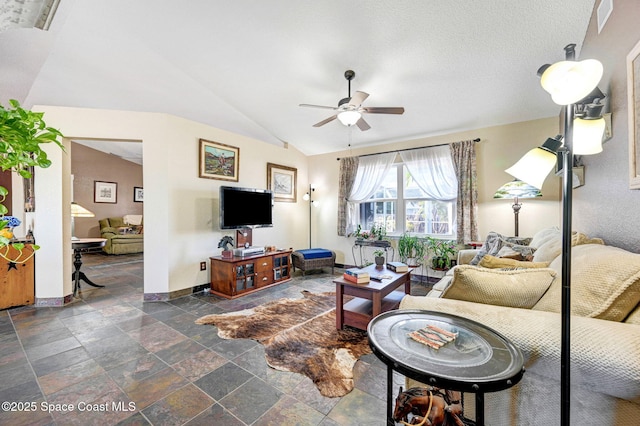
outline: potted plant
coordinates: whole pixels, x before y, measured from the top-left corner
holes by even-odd
[[[379,240],[381,240],[385,239],[386,235],[386,227],[382,224],[373,224],[370,231],[371,238]]]
[[[439,239],[437,238],[429,237],[427,240],[427,244],[429,251],[433,254],[431,258],[431,267],[435,270],[446,270],[450,269],[453,263],[453,258],[457,252],[455,241]]]
[[[382,250],[378,249],[373,252],[374,256],[375,256],[374,260],[376,265],[379,266],[380,266],[384,265],[385,261],[385,252]]]
[[[400,238],[398,242],[398,253],[402,262],[406,263],[410,266],[420,266],[425,254],[425,249],[424,242],[416,236],[412,236],[405,232]]]
[[[46,153],[41,148],[41,144],[48,143],[54,143],[64,150],[63,144],[57,139],[62,137],[61,132],[46,125],[42,118],[44,113],[28,111],[22,108],[17,100],[10,100],[9,102],[12,108],[7,109],[0,104],[0,167],[1,171],[12,170],[24,178],[31,178],[33,167],[48,168],[51,164]],[[15,243],[11,244],[20,254],[17,258],[9,258],[9,246],[13,236],[11,232],[2,232],[0,236],[0,256],[14,263],[22,263],[27,261],[39,247],[34,244],[28,244],[33,251],[26,259],[22,255],[25,244],[21,243]],[[6,207],[0,204],[0,229],[10,226],[12,219],[5,216],[8,211]],[[0,201],[4,201],[8,194],[8,190],[0,185]]]

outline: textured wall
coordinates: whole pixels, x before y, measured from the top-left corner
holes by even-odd
[[[143,187],[142,166],[109,154],[72,142],[71,157],[71,170],[74,177],[73,188],[74,201],[96,214],[94,218],[75,218],[75,235],[80,238],[91,237],[101,237],[98,222],[102,218],[121,216],[128,214],[143,214],[143,203],[133,202],[133,186]],[[96,180],[117,183],[117,203],[94,203],[94,184]]]
[[[603,152],[596,155],[582,157],[585,168],[585,186],[575,189],[574,194],[573,228],[591,235],[604,238],[607,244],[618,246],[634,252],[640,252],[640,228],[639,224],[640,198],[640,190],[630,190],[628,186],[629,178],[628,125],[626,56],[640,39],[640,26],[637,21],[640,16],[640,3],[636,0],[615,0],[613,11],[601,33],[597,34],[596,5],[579,59],[596,58],[604,64],[605,74],[599,87],[607,94],[607,110],[612,113],[612,123],[613,137],[605,143]]]

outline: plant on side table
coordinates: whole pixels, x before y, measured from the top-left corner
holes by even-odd
[[[431,268],[435,270],[446,270],[450,269],[453,263],[453,258],[456,254],[457,250],[455,241],[449,240],[445,240],[432,237],[428,237],[426,244],[429,251],[433,254],[431,258]]]
[[[405,232],[398,240],[398,253],[402,262],[406,263],[410,266],[421,266],[426,251],[424,243],[421,239],[416,236],[412,236]]]
[[[41,148],[41,144],[54,143],[64,150],[63,144],[57,139],[63,137],[59,130],[47,126],[42,118],[44,113],[24,110],[16,100],[9,101],[12,108],[7,109],[0,104],[0,170],[5,171],[10,170],[27,179],[32,177],[34,167],[47,168],[52,164],[46,153]],[[0,231],[0,256],[12,263],[24,263],[32,256],[39,247],[34,244],[12,243],[13,233],[10,229],[6,230],[7,227],[12,228],[11,223],[16,224],[12,216],[5,216],[8,210],[4,205],[0,204]],[[9,193],[7,189],[0,185],[0,202],[4,201]],[[10,247],[18,251],[19,255],[10,257]],[[26,256],[22,253],[26,246],[31,248],[30,252]]]
[[[384,265],[385,261],[385,252],[382,250],[378,250],[374,250],[374,252],[373,253],[375,257],[374,259],[375,263],[377,266],[381,266]]]

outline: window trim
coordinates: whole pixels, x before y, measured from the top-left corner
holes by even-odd
[[[393,239],[398,238],[406,232],[406,203],[409,201],[441,201],[428,198],[404,198],[405,187],[404,182],[405,170],[408,174],[409,172],[402,160],[398,159],[392,165],[389,171],[390,173],[392,169],[396,170],[396,198],[377,198],[355,203],[359,212],[360,205],[365,203],[388,202],[394,202],[396,206],[396,230],[387,234],[387,236]],[[411,233],[421,238],[432,237],[446,239],[456,239],[456,217],[455,219],[457,198],[452,200],[442,201],[451,203],[451,218],[450,222],[451,234],[445,234]],[[401,217],[402,229],[398,230],[398,221]],[[359,215],[356,223],[362,224]]]

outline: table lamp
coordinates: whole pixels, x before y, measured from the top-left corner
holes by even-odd
[[[541,190],[518,179],[506,183],[499,188],[494,195],[493,198],[504,199],[513,199],[513,203],[512,207],[514,212],[515,222],[515,232],[514,236],[519,236],[519,212],[522,205],[518,200],[522,198],[530,198],[541,197],[542,195]]]
[[[74,219],[77,217],[95,217],[95,214],[75,202],[71,202],[72,232],[72,240],[79,240],[75,235],[75,226]]]

